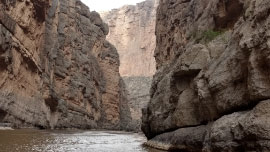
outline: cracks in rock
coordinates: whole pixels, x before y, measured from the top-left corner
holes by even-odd
[[[15,28],[17,23],[8,15],[4,12],[2,11],[4,10],[0,10],[0,24],[11,33],[12,33],[13,36],[14,34]]]
[[[47,107],[48,105],[48,107],[52,113],[56,112],[57,110],[58,105],[58,101],[57,97],[54,92],[55,91],[50,90],[50,94],[49,97],[45,99],[45,103]]]
[[[260,57],[261,58],[257,61],[258,63],[259,70],[267,77],[268,77],[268,83],[270,83],[270,65],[269,64],[270,60],[269,62],[266,58]],[[263,53],[266,52],[265,50]]]
[[[270,8],[268,9],[264,9],[260,14],[256,16],[255,20],[257,23],[261,23],[259,22],[264,21],[268,16],[269,18],[270,12]]]
[[[249,105],[239,108],[233,109],[232,111],[225,113],[223,113],[223,115],[216,119],[212,121],[207,121],[200,123],[202,124],[194,125],[189,125],[181,127],[177,127],[165,130],[151,137],[150,139],[152,139],[157,136],[164,134],[164,133],[173,132],[177,130],[182,129],[198,127],[203,126],[208,126],[206,125],[211,126],[212,124],[212,123],[225,116],[230,115],[237,112],[243,112],[250,111],[256,107],[261,101],[269,100],[270,98],[264,98],[266,99],[251,102]],[[252,139],[254,139],[253,137]]]
[[[0,123],[3,122],[4,119],[7,114],[7,112],[1,109],[0,110]]]
[[[36,20],[40,22],[44,22],[46,17],[46,9],[48,5],[49,4],[45,2],[47,1],[42,2],[44,1],[31,0],[32,4],[33,2],[34,9],[34,13]]]
[[[222,29],[233,28],[234,25],[243,14],[244,12],[244,4],[242,3],[238,0],[221,0],[217,5],[218,11],[218,15],[217,13],[214,17],[215,24],[217,29]]]
[[[9,30],[10,29],[5,26],[5,25],[1,23],[1,16],[0,19],[0,25],[1,25],[9,32],[12,37],[12,41],[18,45],[14,45],[11,47],[14,47],[17,51],[21,53],[22,56],[31,70],[37,69],[40,74],[42,71],[41,69],[33,57],[33,55],[31,54],[27,48],[25,48],[21,41]],[[2,51],[0,50],[0,52],[4,52]],[[16,24],[14,27],[15,28]]]

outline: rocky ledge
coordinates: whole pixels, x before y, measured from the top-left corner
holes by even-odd
[[[218,152],[261,151],[265,152],[270,151],[270,99],[270,75],[269,71],[270,67],[270,1],[264,0],[161,0],[157,12],[157,22],[156,26],[157,46],[155,52],[155,56],[157,63],[157,71],[154,77],[150,95],[151,99],[148,107],[143,110],[143,122],[142,129],[149,140],[147,145],[161,149],[194,152]]]

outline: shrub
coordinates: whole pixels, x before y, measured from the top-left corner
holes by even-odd
[[[190,38],[194,39],[197,43],[208,43],[215,39],[217,37],[223,34],[226,31],[220,31],[210,30],[199,32],[195,30],[194,31],[190,33]]]
[[[206,43],[208,43],[213,40],[220,35],[224,33],[220,31],[208,30],[206,31],[204,31],[202,32],[200,40]]]

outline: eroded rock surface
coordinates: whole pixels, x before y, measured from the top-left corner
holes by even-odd
[[[108,26],[103,22],[98,13],[89,11],[88,7],[78,0],[53,0],[49,1],[45,0],[22,0],[18,1],[8,0],[0,2],[0,99],[0,122],[10,122],[18,126],[27,125],[38,126],[44,128],[94,128],[121,129],[121,125],[122,113],[127,119],[130,114],[126,103],[123,88],[123,84],[119,74],[119,57],[117,51],[105,38],[108,33]]]
[[[130,122],[128,128],[131,130],[137,131],[141,131],[142,110],[144,107],[145,109],[150,99],[149,91],[151,87],[152,77],[148,77],[138,76],[136,77],[123,77],[123,78],[126,88],[127,93],[126,91],[127,96],[128,106],[130,109],[130,110],[132,121],[127,121]]]
[[[155,30],[156,16],[156,9],[158,5],[158,0],[146,0],[146,1],[139,3],[136,5],[130,5],[124,6],[118,9],[114,9],[108,12],[101,13],[103,20],[108,24],[110,29],[107,38],[117,49],[120,56],[120,74],[123,76],[148,76],[152,77],[155,72],[155,66],[154,51],[156,44]]]
[[[151,99],[147,108],[143,110],[143,121],[142,130],[150,140],[149,145],[163,149],[175,149],[187,151],[219,151],[223,152],[254,151],[270,151],[269,133],[270,125],[267,119],[269,108],[270,86],[269,81],[269,56],[270,48],[269,44],[270,22],[269,12],[270,8],[270,1],[254,0],[243,1],[239,0],[203,0],[199,1],[193,0],[161,0],[157,12],[157,22],[156,26],[157,46],[155,53],[157,64],[157,71],[154,77],[151,90]]]
[[[115,45],[119,54],[120,58],[120,75],[122,75],[126,86],[126,89],[128,104],[130,108],[132,120],[128,126],[133,130],[140,131],[141,121],[141,109],[145,108],[150,99],[149,90],[150,90],[152,77],[155,71],[155,66],[154,51],[156,44],[155,30],[156,16],[156,11],[158,4],[159,0],[147,0],[135,5],[130,5],[126,6],[106,12],[101,13],[101,16],[108,25],[110,29],[107,37],[108,41]]]

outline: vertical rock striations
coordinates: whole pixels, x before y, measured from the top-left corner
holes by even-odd
[[[157,64],[157,71],[154,77],[151,90],[151,99],[147,108],[143,110],[143,121],[142,130],[150,140],[147,145],[166,150],[174,149],[186,151],[223,152],[256,151],[270,151],[270,121],[269,117],[270,93],[269,72],[270,62],[269,58],[270,48],[269,42],[270,24],[270,1],[256,0],[203,0],[199,1],[193,0],[161,0],[157,12],[157,22],[156,26],[157,46],[155,52],[155,56]]]
[[[159,0],[147,0],[134,6],[132,5],[124,6],[118,9],[114,9],[108,12],[101,13],[101,16],[106,23],[108,24],[110,29],[107,38],[117,49],[120,57],[120,75],[122,75],[126,86],[128,104],[130,108],[132,120],[129,124],[129,129],[139,131],[141,122],[141,109],[146,107],[150,97],[149,92],[151,84],[152,77],[155,71],[154,49],[156,45],[155,40],[156,39],[155,35],[156,11],[158,4]]]
[[[127,106],[121,106],[125,104],[123,88],[119,72],[119,57],[116,49],[104,39],[108,33],[108,26],[101,19],[98,13],[89,11],[88,7],[78,0],[24,0],[16,1],[10,0],[0,1],[0,78],[0,121],[5,122],[10,122],[18,126],[27,125],[38,126],[44,128],[97,128],[118,129],[122,128],[120,122],[122,111],[125,111],[126,118],[130,115]]]
[[[158,4],[158,0],[146,0],[146,1],[139,3],[136,5],[130,5],[124,6],[118,9],[114,9],[108,12],[101,13],[103,20],[109,25],[110,29],[109,33],[107,37],[108,41],[115,45],[119,53],[120,57],[120,72],[121,76],[151,76],[155,73],[155,69],[154,50],[156,45],[155,40],[155,33],[156,9]]]

